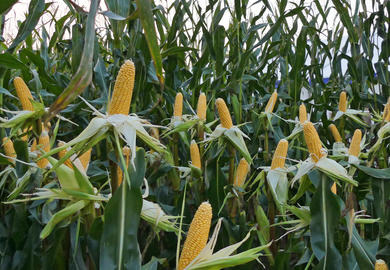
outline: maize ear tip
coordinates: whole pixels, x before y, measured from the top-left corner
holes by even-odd
[[[222,127],[229,129],[233,126],[232,118],[225,102],[222,98],[218,98],[216,101],[216,104],[220,119]]]
[[[362,137],[362,133],[360,129],[356,129],[352,138],[349,150],[349,155],[351,155],[357,157],[359,156],[360,150],[360,145]]]
[[[33,98],[31,94],[31,92],[28,87],[24,81],[21,77],[15,77],[14,80],[14,84],[16,92],[22,106],[23,110],[28,111],[32,111],[34,110],[31,100],[33,100]]]
[[[206,99],[206,95],[204,93],[200,93],[199,100],[198,98],[197,111],[197,115],[200,120],[205,121],[206,119],[207,103]]]
[[[201,169],[201,162],[199,150],[197,143],[193,140],[192,141],[190,147],[190,154],[193,167],[194,166],[200,169]]]
[[[299,120],[302,125],[305,121],[309,120],[307,118],[307,113],[306,106],[303,104],[301,104],[299,108]]]
[[[274,109],[277,99],[278,95],[276,91],[271,95],[271,96],[266,106],[265,111],[267,113],[272,113]]]
[[[245,158],[242,158],[239,163],[239,164],[237,168],[234,184],[234,185],[238,187],[242,187],[243,186],[246,179],[247,175],[249,171],[249,164],[246,160]]]
[[[183,101],[183,97],[182,93],[178,92],[175,98],[174,109],[174,117],[182,118]]]
[[[317,132],[314,126],[310,121],[306,121],[303,125],[303,128],[305,140],[311,157],[314,162],[318,162],[324,155],[322,151],[322,146],[321,141]]]
[[[346,112],[347,108],[347,95],[345,91],[343,91],[340,93],[339,102],[339,111]]]
[[[284,139],[281,139],[278,144],[273,157],[271,165],[271,169],[284,168],[285,164],[285,161],[288,149],[288,141]]]
[[[335,141],[337,142],[341,142],[342,140],[341,136],[337,128],[334,124],[330,124],[332,125],[329,125],[329,128],[332,134]]]
[[[12,140],[7,137],[5,137],[1,140],[3,141],[3,146],[5,154],[9,157],[11,157],[7,160],[13,163],[16,162],[11,158],[16,158],[16,154]]]

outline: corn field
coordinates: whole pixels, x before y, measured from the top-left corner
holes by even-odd
[[[89,0],[87,10],[70,0],[62,0],[67,6],[66,16],[60,17],[49,11],[52,1],[30,0],[25,20],[20,22],[16,35],[9,43],[3,38],[5,19],[18,0],[1,0],[0,8],[0,269],[186,269],[299,269],[362,270],[387,269],[390,262],[390,1],[370,0],[355,1],[339,0],[288,1],[284,0],[191,1],[103,0],[107,10],[101,10],[100,0]],[[49,23],[37,26],[43,15],[51,15]],[[96,26],[97,15],[105,17],[103,25]]]

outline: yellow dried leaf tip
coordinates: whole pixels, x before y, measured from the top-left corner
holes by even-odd
[[[22,106],[23,110],[28,111],[32,111],[34,110],[31,101],[33,98],[30,91],[28,87],[22,78],[18,77],[17,76],[14,80],[14,84],[16,92]]]
[[[267,113],[272,113],[274,109],[277,99],[278,95],[276,91],[271,95],[271,96],[266,106],[265,111]]]
[[[388,101],[385,106],[383,113],[383,119],[385,122],[389,122],[390,120],[390,97],[389,97]]]
[[[337,187],[336,183],[333,183],[333,184],[331,188],[332,193],[336,195],[337,195]]]
[[[280,140],[274,153],[271,165],[271,170],[273,170],[279,168],[284,168],[285,164],[285,161],[288,149],[288,141],[284,139],[283,139],[281,140]]]
[[[206,95],[203,93],[201,93],[198,100],[197,109],[197,115],[200,120],[205,121],[206,119],[207,103],[206,99]]]
[[[232,119],[229,111],[225,102],[222,98],[218,98],[216,101],[216,104],[220,119],[220,120],[222,127],[229,129],[233,126]]]
[[[187,237],[184,244],[179,261],[178,269],[181,270],[185,269],[192,260],[196,258],[203,248],[206,246],[210,229],[212,216],[212,209],[211,205],[207,202],[203,202],[199,207],[194,216],[187,234]]]
[[[16,157],[16,154],[13,143],[8,137],[4,137],[3,140],[3,145],[5,156],[6,154],[9,158],[8,157],[8,161],[12,163],[15,163],[15,160],[11,158],[17,158]]]
[[[344,112],[346,112],[347,108],[347,95],[345,91],[344,91],[340,93],[339,100],[339,111]]]
[[[45,130],[43,130],[39,138],[38,145],[38,149],[41,151],[45,152],[49,152],[50,150],[50,139],[47,131]],[[48,160],[46,159],[42,159],[38,161],[37,164],[39,168],[44,168],[47,166],[48,162]]]
[[[337,128],[334,124],[330,124],[332,125],[329,125],[329,128],[336,143],[337,142],[341,142],[342,140],[341,136]]]
[[[375,270],[388,270],[388,266],[387,266],[386,262],[381,259],[380,259],[376,261],[375,266]]]
[[[134,86],[135,74],[135,67],[133,62],[127,59],[122,65],[117,76],[111,100],[108,107],[108,115],[121,114],[128,115],[130,108]]]
[[[180,118],[182,117],[183,101],[183,97],[182,93],[177,93],[176,98],[175,96],[174,111],[174,117]]]
[[[247,175],[249,171],[249,165],[245,158],[242,158],[239,163],[239,164],[237,168],[236,174],[234,182],[234,185],[238,187],[242,187],[246,179]]]
[[[126,165],[128,168],[131,155],[131,151],[129,147],[125,146],[122,150],[124,158],[126,162]],[[117,166],[117,171],[118,183],[117,187],[119,187],[121,184],[123,180],[123,173],[121,168],[119,167],[121,166]]]
[[[302,125],[305,121],[307,121],[307,113],[306,106],[303,104],[301,104],[299,108],[299,120]]]
[[[353,156],[358,157],[360,152],[360,145],[362,137],[362,133],[360,129],[356,129],[352,138],[349,150],[349,155]]]
[[[81,155],[80,154],[79,159],[84,169],[87,170],[90,160],[91,156],[92,148],[91,148],[85,152]]]
[[[59,150],[58,155],[59,159],[61,159],[66,155],[67,151],[67,149],[64,149],[60,151]],[[73,166],[70,160],[71,159],[66,159],[68,160],[65,160],[64,164],[70,168],[73,168]],[[62,147],[65,143],[61,141],[57,144],[58,147]]]
[[[201,162],[199,150],[197,143],[193,140],[192,141],[190,147],[190,153],[192,165],[200,169],[201,169]]]
[[[318,162],[325,154],[322,151],[322,146],[321,141],[317,132],[314,126],[311,122],[307,121],[303,124],[304,137],[311,157],[311,158],[314,162]]]

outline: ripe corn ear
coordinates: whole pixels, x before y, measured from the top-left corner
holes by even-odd
[[[193,167],[194,166],[200,169],[201,169],[201,162],[199,150],[197,143],[193,140],[192,141],[190,147],[190,154]]]
[[[280,140],[275,151],[272,161],[271,165],[271,169],[284,168],[285,164],[285,161],[288,149],[288,141],[284,139]]]
[[[5,155],[8,155],[6,156],[11,157],[7,160],[13,163],[16,161],[11,158],[16,158],[16,154],[13,143],[8,137],[4,137],[3,140],[3,146]]]
[[[25,83],[23,79],[19,77],[16,77],[14,80],[14,84],[16,92],[22,106],[23,110],[28,111],[32,111],[34,110],[31,101],[33,98],[30,91],[28,87]]]
[[[58,155],[59,159],[61,159],[66,155],[67,151],[68,150],[64,149],[59,152],[58,151]],[[73,168],[73,166],[70,160],[68,159],[63,163],[70,168]],[[61,141],[57,144],[59,146],[57,147],[62,147],[65,143]]]
[[[339,100],[339,111],[346,112],[347,108],[347,96],[345,91],[344,91],[340,93]]]
[[[337,194],[337,187],[336,183],[333,183],[332,187],[331,188],[332,194],[333,192],[336,196]]]
[[[329,129],[330,129],[334,139],[337,142],[341,142],[342,140],[341,136],[337,128],[334,124],[330,124],[332,125],[329,125]]]
[[[126,168],[127,166],[128,168],[131,155],[131,151],[129,147],[125,146],[122,150],[126,163]],[[117,166],[117,171],[118,183],[117,187],[119,187],[121,184],[123,180],[123,173],[121,168],[119,167],[121,166]]]
[[[242,187],[246,179],[247,175],[249,171],[249,165],[245,158],[242,158],[239,163],[239,164],[237,168],[234,184],[234,185],[238,187]]]
[[[222,127],[229,129],[233,126],[232,119],[229,111],[224,100],[222,98],[218,98],[216,101],[216,104],[220,119],[220,120]]]
[[[386,262],[380,259],[376,261],[375,266],[375,270],[388,270],[388,266],[387,266]]]
[[[34,138],[31,145],[30,150],[32,152],[37,150],[37,142],[35,138]]]
[[[351,155],[357,157],[359,156],[360,150],[360,145],[362,137],[362,133],[360,129],[356,129],[352,138],[349,150],[349,155]]]
[[[121,67],[117,76],[111,101],[108,107],[108,114],[110,115],[117,114],[121,114],[128,115],[130,108],[134,86],[135,74],[135,67],[133,62],[127,59]]]
[[[87,170],[88,166],[90,161],[92,148],[91,148],[84,153],[78,157],[84,169]]]
[[[200,120],[205,121],[206,119],[207,104],[206,99],[206,95],[203,93],[201,93],[198,100],[197,109],[197,115]]]
[[[45,152],[51,151],[50,150],[50,139],[47,131],[45,130],[43,130],[39,138],[38,145],[39,149]],[[38,161],[37,164],[39,168],[45,168],[47,165],[49,161],[46,159],[42,159]]]
[[[174,117],[180,118],[182,117],[183,101],[183,97],[182,93],[178,92],[175,98],[174,109]]]
[[[212,214],[212,210],[211,205],[207,202],[203,202],[199,207],[194,216],[189,228],[185,242],[180,256],[178,269],[183,270],[201,251],[205,247],[207,243],[210,228],[211,224]]]
[[[322,151],[322,146],[321,141],[317,132],[314,126],[311,122],[307,121],[303,124],[304,135],[307,146],[312,159],[314,162],[318,162],[322,157],[324,154]]]
[[[307,121],[307,112],[306,108],[304,104],[301,104],[299,108],[299,120],[302,125],[305,121]]]
[[[271,96],[266,106],[265,111],[267,113],[272,113],[274,109],[274,105],[275,106],[278,95],[276,91],[271,95]]]
[[[390,96],[385,106],[383,114],[383,119],[385,122],[389,122],[390,120]]]

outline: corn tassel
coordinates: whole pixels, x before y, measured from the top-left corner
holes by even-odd
[[[388,270],[388,266],[387,266],[386,262],[380,259],[376,261],[375,266],[375,270]]]
[[[274,105],[275,106],[278,95],[276,91],[271,95],[271,96],[266,106],[265,111],[267,113],[272,113],[274,109]]]
[[[360,152],[360,145],[362,137],[362,133],[360,129],[356,129],[352,138],[349,150],[349,155],[353,156],[358,157]]]
[[[38,145],[38,149],[39,149],[45,152],[49,152],[50,150],[50,139],[47,131],[45,130],[43,130],[39,138]],[[39,168],[45,168],[48,164],[49,161],[46,159],[42,159],[38,161],[37,164]]]
[[[332,134],[335,141],[336,142],[342,142],[342,139],[340,134],[337,128],[334,124],[330,124],[332,125],[329,125],[329,128]]]
[[[84,153],[78,157],[82,165],[86,172],[90,161],[91,156],[92,148],[91,148]]]
[[[224,100],[222,98],[218,98],[216,101],[216,104],[220,119],[222,127],[229,129],[233,126],[232,119],[229,111]]]
[[[23,79],[19,77],[16,77],[14,80],[14,84],[16,92],[22,106],[23,110],[28,111],[32,111],[34,110],[31,100],[33,100],[33,98],[30,91],[28,87],[25,83]]]
[[[324,155],[322,151],[322,146],[321,141],[317,132],[314,126],[311,122],[307,121],[303,124],[304,135],[307,146],[311,157],[314,162],[318,162]]]
[[[249,171],[249,165],[245,158],[242,158],[240,161],[237,169],[235,178],[234,185],[238,187],[242,187],[246,179],[247,175]]]
[[[273,170],[279,168],[284,168],[285,164],[285,161],[288,149],[288,141],[284,139],[280,140],[275,151],[272,161],[271,166],[271,170]]]
[[[206,95],[203,93],[201,93],[198,100],[197,109],[197,115],[200,120],[205,121],[206,119],[207,104],[206,99]]]
[[[67,151],[68,150],[64,149],[59,152],[58,151],[58,155],[59,159],[61,159],[66,155]],[[70,160],[71,159],[68,159],[63,163],[70,168],[73,168],[73,166]],[[58,143],[58,147],[62,147],[65,143],[61,141],[61,142]]]
[[[129,147],[125,146],[122,150],[126,163],[126,167],[130,166],[129,165],[130,158],[131,156],[131,152]],[[123,173],[121,168],[119,167],[121,166],[117,166],[117,170],[118,184],[117,188],[118,187],[120,186],[123,180]]]
[[[203,202],[199,207],[194,216],[187,234],[187,237],[184,244],[179,261],[178,269],[183,270],[192,260],[196,258],[203,248],[206,246],[210,229],[212,216],[212,210],[211,205],[207,202]]]
[[[135,73],[135,67],[133,62],[127,59],[121,67],[117,76],[111,101],[108,107],[108,114],[110,115],[117,114],[121,114],[128,115],[129,113],[132,97],[134,87]]]
[[[336,195],[337,195],[337,187],[336,183],[333,183],[333,184],[331,188],[332,193]]]
[[[301,104],[299,108],[299,120],[302,125],[305,121],[307,121],[307,113],[306,106],[303,104]]]
[[[197,143],[193,140],[192,141],[190,147],[190,154],[193,167],[194,166],[200,169],[201,169],[201,162],[199,150]]]
[[[339,111],[344,112],[346,112],[347,108],[347,96],[345,91],[344,91],[340,93],[339,102]]]
[[[390,120],[390,96],[385,106],[383,114],[383,119],[385,122],[389,122]]]
[[[14,163],[15,163],[15,160],[11,158],[16,158],[16,154],[13,143],[8,137],[4,137],[3,140],[3,146],[5,154],[9,157],[8,160],[9,162]]]
[[[183,97],[182,93],[177,93],[176,98],[175,96],[174,111],[174,117],[180,118],[182,117],[183,101]]]

